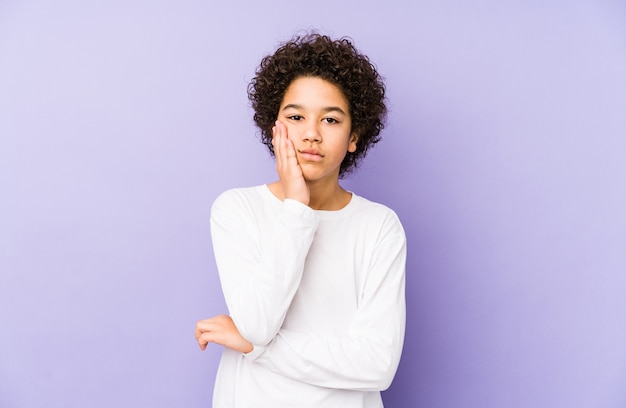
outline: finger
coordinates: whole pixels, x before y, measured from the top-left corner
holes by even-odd
[[[278,132],[276,126],[273,126],[271,130],[272,130],[272,144],[275,156],[276,154],[277,156],[278,144]]]
[[[204,328],[204,321],[199,321],[196,323],[195,332],[195,336],[197,340],[203,332],[205,331]]]
[[[296,156],[295,148],[293,143],[291,139],[285,138],[285,155],[287,159],[295,158]]]
[[[197,322],[195,328],[196,338],[202,333],[209,330],[212,323],[212,319],[205,319]]]
[[[281,122],[277,120],[274,125],[273,129],[273,133],[274,137],[277,142],[280,142],[285,135],[285,125]]]
[[[207,346],[210,341],[204,334],[200,336],[199,336],[197,340],[199,346],[202,351],[204,351],[207,347]]]
[[[287,127],[281,121],[276,121],[277,137],[277,143],[279,147],[280,151],[278,155],[281,161],[280,165],[292,165],[291,159],[296,157],[295,147],[292,141],[288,136],[287,131]]]
[[[276,126],[276,141],[277,151],[275,151],[275,154],[277,162],[276,162],[278,170],[282,173],[289,166],[290,142],[287,136],[286,129],[285,125],[277,121]]]
[[[276,122],[276,126],[274,128],[274,154],[276,161],[277,171],[278,169],[280,173],[280,169],[284,166],[285,157],[284,159],[284,137],[282,129],[279,125],[279,122]]]
[[[215,337],[219,332],[220,329],[219,316],[198,322],[196,330],[196,338],[200,348],[204,351],[209,343],[215,341]]]
[[[273,143],[274,147],[274,155],[276,159],[276,163],[279,167],[282,161],[282,151],[281,147],[282,139],[280,131],[276,125],[273,129],[274,131]]]
[[[210,343],[222,344],[223,341],[219,340],[223,338],[224,337],[219,334],[221,333],[211,331],[210,332],[206,332],[201,335],[198,339],[198,343],[203,351],[207,346]]]
[[[195,335],[196,339],[199,339],[202,334],[207,332],[211,332],[216,330],[218,325],[219,325],[216,319],[216,317],[212,318],[203,320],[197,322],[195,331]]]

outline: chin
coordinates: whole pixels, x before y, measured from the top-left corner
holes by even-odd
[[[306,182],[315,182],[324,180],[328,180],[332,179],[337,180],[339,179],[339,169],[328,171],[328,169],[320,168],[320,166],[311,165],[311,166],[305,164],[303,165],[301,164],[302,173],[304,178]]]
[[[310,172],[303,172],[303,176],[305,181],[310,183],[311,182],[317,182],[325,180],[333,180],[337,181],[338,179],[338,174],[322,174]]]

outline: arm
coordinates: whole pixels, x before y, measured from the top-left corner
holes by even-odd
[[[252,208],[240,198],[232,197],[232,192],[219,198],[213,206],[211,218],[211,231],[215,256],[223,292],[230,314],[242,336],[255,345],[265,345],[275,336],[282,324],[288,308],[300,282],[304,266],[304,262],[318,224],[318,219],[310,208],[292,200],[285,200],[276,219],[271,222],[272,230],[264,231],[260,229]]]
[[[310,195],[297,159],[292,141],[288,138],[286,126],[278,120],[273,130],[274,136],[272,141],[276,159],[276,167],[283,194],[283,208],[272,224],[272,231],[268,234],[264,231],[259,231],[258,222],[253,216],[246,218],[246,214],[252,215],[249,208],[224,207],[219,205],[213,206],[211,227],[215,253],[223,291],[231,315],[242,336],[257,345],[265,345],[275,336],[283,322],[288,308],[298,287],[304,267],[304,262],[312,241],[319,221],[313,211],[308,206]]]
[[[258,221],[252,216],[247,219],[243,215],[252,214],[249,208],[224,207],[215,204],[212,212],[211,226],[216,260],[228,309],[241,335],[255,344],[265,345],[274,337],[282,324],[302,276],[304,261],[311,245],[318,223],[317,217],[308,205],[310,194],[297,160],[294,146],[287,134],[287,127],[278,120],[273,129],[274,137],[272,141],[276,158],[276,167],[283,195],[283,209],[272,223],[272,230],[269,236],[258,230]]]
[[[361,293],[360,303],[345,336],[314,336],[281,329],[274,340],[264,349],[255,350],[247,356],[268,369],[279,374],[296,380],[323,387],[360,390],[384,390],[390,385],[398,365],[402,349],[405,325],[405,274],[406,242],[403,234],[386,238],[377,246],[376,253],[370,266],[366,283]]]
[[[251,342],[258,345],[265,345],[275,336],[285,317],[287,310],[296,291],[304,268],[304,260],[309,249],[318,223],[317,217],[307,205],[309,201],[309,192],[297,161],[293,144],[287,136],[287,128],[278,120],[275,127],[273,143],[276,159],[276,166],[283,194],[283,207],[269,232],[260,228],[251,205],[233,192],[225,193],[216,200],[211,211],[211,230],[214,250],[223,291],[231,317],[220,316],[197,322],[196,335],[200,346],[204,351],[208,342],[214,342],[246,353]]]

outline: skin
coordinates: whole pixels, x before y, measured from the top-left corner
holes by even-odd
[[[253,349],[253,345],[240,334],[231,317],[226,315],[219,315],[212,318],[198,321],[196,325],[195,335],[201,350],[204,351],[209,343],[214,343],[244,353],[250,353]]]
[[[351,194],[339,186],[339,173],[340,165],[347,152],[355,152],[359,135],[351,131],[351,120],[348,102],[340,89],[332,83],[317,77],[301,77],[295,79],[286,90],[273,131],[273,144],[276,161],[276,168],[279,180],[267,185],[271,192],[281,200],[290,199],[296,200],[316,210],[338,210],[346,206],[351,200]],[[224,314],[209,319],[198,321],[196,325],[196,338],[201,350],[205,350],[208,344],[212,342],[246,354],[253,350],[253,345],[242,337],[232,319]]]
[[[333,84],[318,77],[301,77],[294,80],[288,88],[279,109],[278,119],[273,130],[274,136],[273,144],[279,181],[269,184],[270,190],[281,200],[288,198],[299,201],[317,210],[337,210],[343,208],[351,200],[351,195],[340,186],[338,181],[340,165],[347,152],[355,152],[359,136],[351,131],[351,121],[348,102],[340,89]]]

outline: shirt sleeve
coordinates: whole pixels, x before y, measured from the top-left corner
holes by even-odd
[[[262,350],[256,350],[247,357],[276,373],[296,380],[323,387],[369,391],[380,391],[388,388],[392,381],[398,366],[402,350],[406,321],[405,290],[406,240],[403,230],[398,236],[397,229],[395,234],[382,240],[377,246],[362,293],[362,298],[356,313],[345,336],[313,336],[284,329],[280,330],[274,340]]]
[[[270,229],[264,231],[257,218],[261,211],[255,211],[255,207],[263,203],[253,203],[236,190],[230,190],[219,197],[212,206],[211,215],[211,233],[214,251],[222,288],[229,313],[241,334],[257,348],[268,344],[276,335],[283,322],[289,306],[301,279],[305,259],[312,242],[319,221],[314,211],[307,206],[294,200],[285,200],[276,214],[276,219],[263,225],[272,225]]]

